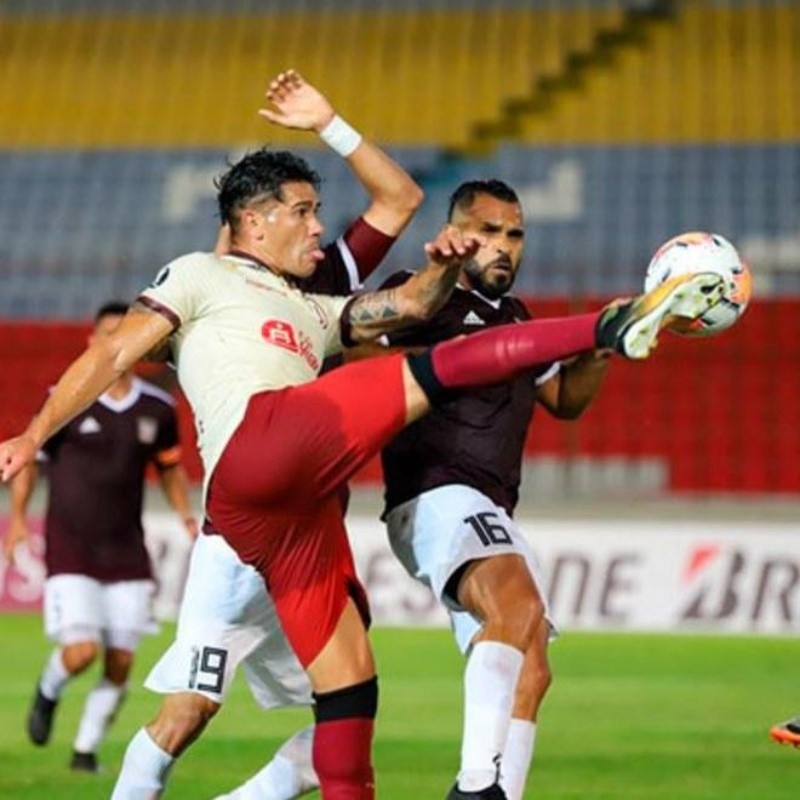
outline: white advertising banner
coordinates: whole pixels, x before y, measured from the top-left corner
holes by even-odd
[[[690,521],[643,521],[535,520],[521,523],[540,561],[552,618],[560,628],[603,630],[735,632],[774,634],[800,634],[800,524]],[[445,624],[445,616],[425,591],[407,577],[387,546],[381,523],[364,518],[350,519],[351,539],[359,570],[368,590],[377,623],[412,624]]]
[[[691,521],[613,521],[540,519],[521,522],[539,559],[552,618],[563,629],[708,632],[772,634],[800,634],[800,524]],[[407,576],[389,549],[382,522],[367,516],[349,518],[348,523],[358,571],[368,591],[375,623],[395,625],[447,625],[446,614],[426,589]],[[145,525],[161,588],[162,616],[171,616],[186,564],[185,535],[171,514],[145,514]],[[11,567],[0,557],[0,609],[34,609],[39,606],[44,575],[41,540],[35,536],[30,551],[18,558],[17,567]]]

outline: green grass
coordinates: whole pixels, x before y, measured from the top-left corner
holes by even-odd
[[[770,723],[800,711],[797,671],[800,645],[788,639],[567,634],[552,647],[555,682],[543,709],[535,765],[526,796],[538,800],[714,800],[795,800],[800,774],[800,752],[771,743],[766,735]],[[381,669],[381,706],[374,752],[381,800],[442,799],[453,778],[458,756],[460,728],[460,659],[446,631],[379,630],[373,635]],[[36,616],[0,617],[0,797],[4,800],[72,800],[108,797],[128,737],[154,712],[159,699],[141,688],[142,675],[170,639],[171,629],[144,641],[130,697],[100,754],[109,772],[99,777],[73,774],[65,767],[89,677],[70,686],[61,706],[53,739],[47,749],[32,748],[24,736],[23,723],[37,673],[49,649]],[[240,681],[219,717],[176,767],[166,797],[203,800],[229,788],[253,772],[269,757],[283,737],[310,719],[308,711],[260,712]]]

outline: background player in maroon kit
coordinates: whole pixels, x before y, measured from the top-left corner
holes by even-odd
[[[44,608],[46,631],[59,644],[44,665],[28,720],[28,733],[33,744],[46,745],[49,739],[58,702],[67,683],[102,656],[102,676],[87,698],[74,745],[71,767],[78,770],[97,771],[96,752],[123,699],[139,638],[153,622],[150,607],[153,585],[150,561],[145,546],[141,517],[146,469],[150,463],[156,466],[162,491],[193,539],[197,534],[197,524],[189,503],[186,478],[182,465],[174,403],[168,394],[124,371],[99,399],[42,445],[42,461],[50,485],[44,534],[47,575]],[[37,479],[38,466],[31,464],[12,481],[10,526],[4,543],[9,559],[27,535],[26,511]],[[108,303],[98,310],[90,342],[110,337],[127,311],[126,304]]]

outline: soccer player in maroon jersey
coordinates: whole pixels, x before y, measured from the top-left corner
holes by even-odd
[[[123,700],[139,637],[152,625],[151,600],[154,587],[141,519],[145,474],[148,463],[156,466],[161,487],[192,539],[199,532],[190,505],[181,456],[174,402],[170,395],[124,370],[98,399],[42,445],[41,458],[50,485],[45,526],[45,560],[47,571],[44,605],[45,631],[57,643],[39,679],[27,726],[30,739],[35,745],[46,745],[50,737],[57,705],[66,684],[101,657],[103,666],[99,682],[89,693],[74,743],[72,769],[97,772],[96,752]],[[4,545],[9,559],[27,536],[26,511],[37,479],[38,467],[32,463],[16,476],[11,487],[11,521]],[[90,344],[111,337],[127,311],[127,304],[111,302],[98,309]]]
[[[323,358],[349,345],[372,341],[404,325],[429,318],[447,300],[461,267],[481,247],[481,239],[448,224],[426,248],[427,266],[401,286],[350,298],[304,293],[295,282],[310,277],[325,256],[318,243],[324,230],[317,216],[319,177],[292,153],[261,150],[242,158],[218,181],[221,219],[231,224],[232,246],[230,254],[191,253],[162,268],[108,342],[90,348],[69,367],[26,432],[0,444],[0,479],[8,480],[33,459],[39,446],[103,392],[119,372],[168,339],[180,380],[193,408],[205,465],[206,526],[200,542],[232,550],[267,583],[282,630],[313,686],[315,706],[313,761],[324,800],[371,800],[375,795],[371,747],[378,692],[375,666],[367,634],[368,613],[344,529],[339,487],[405,426],[452,397],[456,390],[504,382],[541,364],[606,346],[631,359],[649,356],[659,331],[677,316],[693,318],[719,302],[724,286],[719,276],[704,274],[674,278],[644,296],[585,315],[502,326],[409,356],[399,354],[349,365],[317,378]],[[166,698],[154,721],[130,744],[113,800],[159,797],[173,761],[201,732],[220,705],[215,699],[247,653],[204,643],[200,631],[194,645],[183,642],[188,668],[183,690]],[[316,129],[352,156],[362,144],[357,133],[336,117]]]
[[[385,515],[391,546],[409,574],[429,586],[449,611],[456,640],[467,658],[464,680],[464,718],[460,772],[448,798],[521,798],[534,749],[537,713],[551,679],[546,650],[551,629],[533,555],[513,516],[518,496],[525,439],[537,402],[558,419],[577,419],[601,388],[610,362],[611,350],[593,349],[567,361],[542,364],[506,383],[461,393],[400,433],[381,453],[387,492]],[[448,301],[429,323],[390,336],[391,345],[414,348],[531,318],[522,301],[509,294],[521,264],[524,239],[522,207],[513,188],[498,180],[475,180],[460,185],[451,197],[447,220],[464,233],[479,235],[485,243],[461,270],[456,288]],[[392,276],[383,287],[403,284],[409,274]]]

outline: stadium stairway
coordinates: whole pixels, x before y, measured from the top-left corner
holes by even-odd
[[[800,105],[796,81],[778,77],[800,74],[800,6],[789,3],[730,3],[682,2],[627,10],[621,28],[598,34],[590,51],[569,57],[565,71],[555,79],[541,81],[527,101],[512,105],[497,131],[504,138],[540,145],[555,144],[674,144],[766,142],[796,142],[800,136]]]

